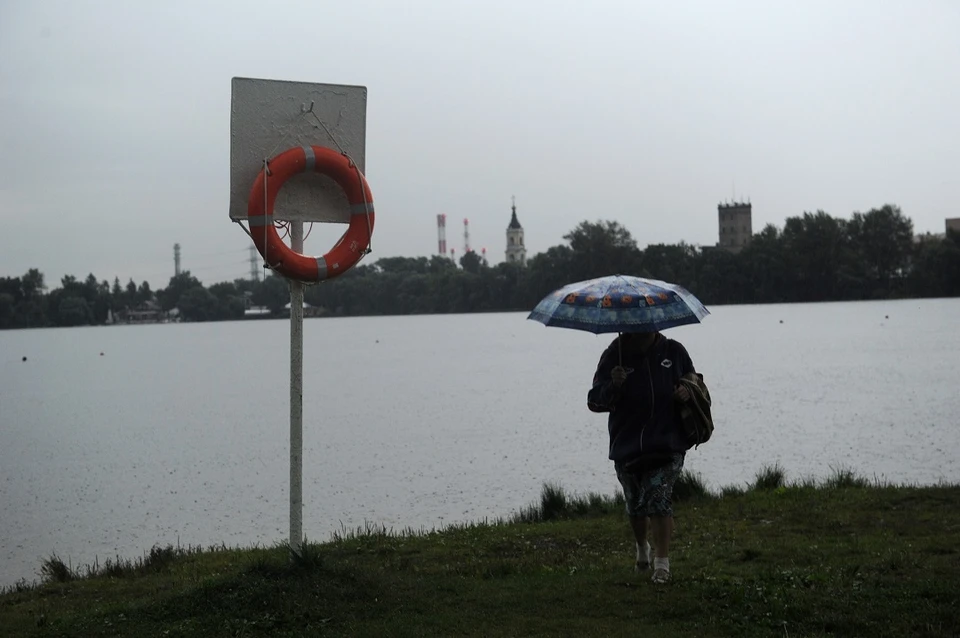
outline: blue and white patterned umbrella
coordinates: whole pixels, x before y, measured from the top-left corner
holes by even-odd
[[[528,317],[545,325],[583,330],[596,334],[616,332],[623,333],[656,331],[687,324],[698,323],[710,313],[697,298],[681,286],[658,280],[620,275],[614,275],[570,284],[548,295],[540,301]]]

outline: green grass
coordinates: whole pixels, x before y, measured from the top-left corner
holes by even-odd
[[[544,485],[539,501],[506,520],[427,531],[393,532],[377,525],[339,532],[328,544],[308,543],[294,562],[284,546],[250,549],[157,547],[139,561],[116,560],[76,570],[54,555],[42,565],[45,582],[35,586],[22,583],[0,593],[0,636],[595,636],[953,636],[960,635],[960,507],[960,487],[944,485],[926,487],[881,485],[838,470],[825,481],[786,482],[781,469],[779,479],[711,494],[697,475],[685,475],[675,494],[676,531],[670,556],[674,581],[662,587],[633,572],[633,544],[619,496],[569,495],[558,485]]]
[[[785,486],[785,472],[778,463],[773,466],[768,466],[761,469],[757,474],[754,481],[753,488],[757,490],[774,490]]]

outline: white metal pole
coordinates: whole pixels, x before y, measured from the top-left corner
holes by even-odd
[[[301,555],[302,531],[302,425],[303,421],[302,390],[303,355],[303,283],[291,280],[290,285],[291,296],[290,369],[290,525],[289,544],[292,554]],[[298,253],[303,253],[303,222],[290,222],[291,248]]]

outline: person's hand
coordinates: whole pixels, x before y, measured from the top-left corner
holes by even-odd
[[[627,377],[628,373],[627,369],[621,366],[615,366],[611,371],[611,377],[613,384],[617,387],[621,387],[625,381]]]
[[[691,398],[690,392],[686,386],[681,384],[676,387],[674,394],[674,399],[680,402],[688,402]]]

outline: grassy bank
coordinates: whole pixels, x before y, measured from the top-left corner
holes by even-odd
[[[452,635],[507,636],[650,635],[662,636],[960,636],[960,486],[902,487],[874,485],[841,471],[827,481],[785,485],[780,468],[767,468],[751,487],[708,494],[695,477],[686,476],[675,497],[677,528],[671,559],[674,581],[660,586],[633,572],[633,543],[617,497],[568,497],[557,487],[545,486],[540,503],[518,512],[511,521],[456,527],[425,533],[392,533],[373,528],[340,535],[329,543],[307,545],[303,558],[291,566],[285,549],[155,549],[141,561],[115,562],[85,568],[81,577],[55,557],[44,562],[44,584],[9,588],[0,596],[0,636],[447,636]]]

